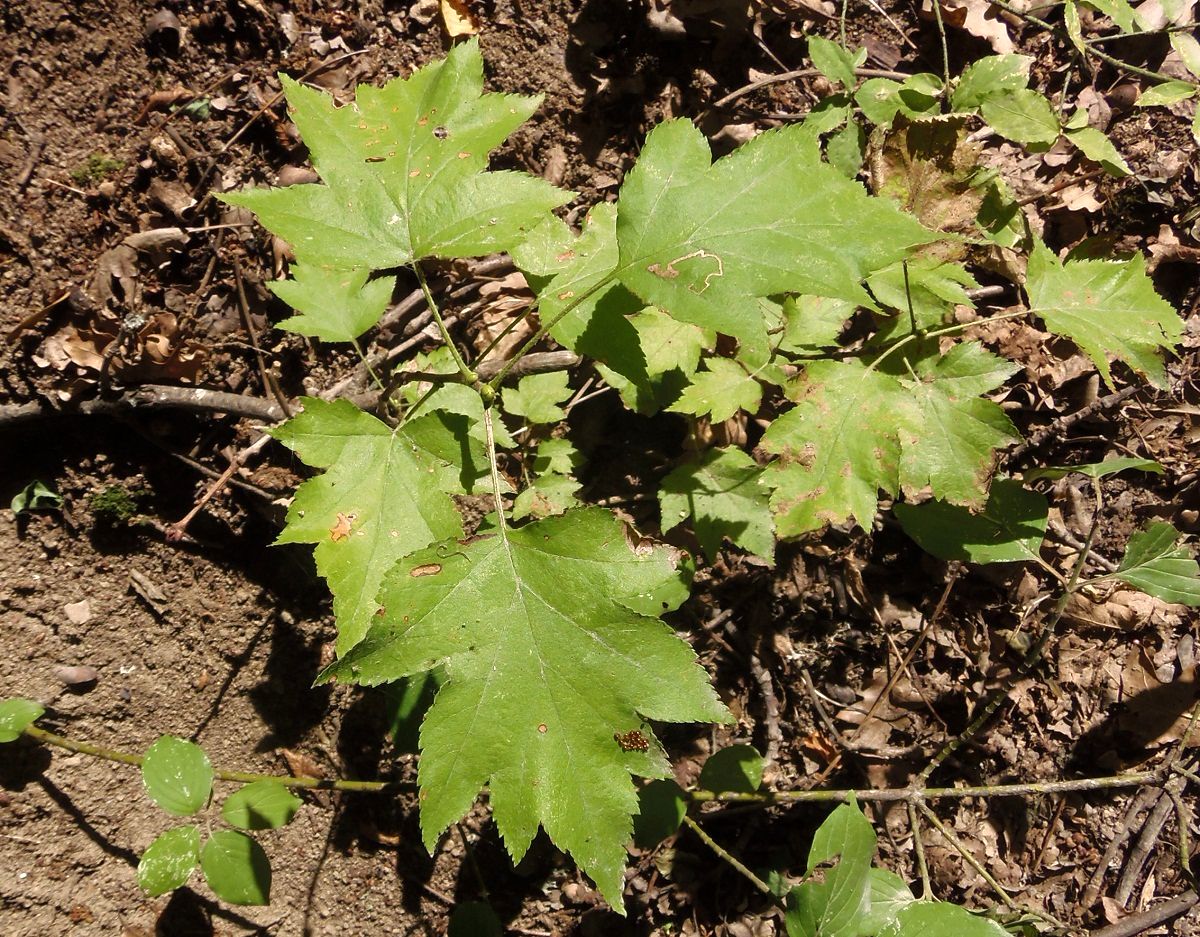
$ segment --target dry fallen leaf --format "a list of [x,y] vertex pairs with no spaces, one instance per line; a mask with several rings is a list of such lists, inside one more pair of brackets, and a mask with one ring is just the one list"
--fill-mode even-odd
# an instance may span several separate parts
[[440,0],[440,10],[445,31],[450,39],[477,34],[481,25],[479,19],[471,10],[466,0]]

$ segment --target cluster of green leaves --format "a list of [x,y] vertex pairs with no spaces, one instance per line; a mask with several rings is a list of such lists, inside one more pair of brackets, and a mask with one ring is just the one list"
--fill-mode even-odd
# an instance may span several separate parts
[[[160,834],[145,851],[138,865],[138,883],[148,895],[157,896],[184,886],[198,864],[208,885],[218,897],[233,904],[258,905],[269,903],[271,872],[270,860],[260,844],[245,831],[276,829],[290,822],[302,802],[281,782],[265,779],[245,784],[223,801],[220,812],[223,820],[235,829],[211,831],[201,847],[201,828],[195,824],[178,825]],[[191,817],[207,807],[212,796],[214,773],[209,757],[198,744],[172,736],[161,736],[144,754],[141,770],[144,787],[151,800],[171,816]]]
[[[201,828],[195,824],[178,825],[160,834],[145,851],[136,870],[140,887],[150,896],[159,896],[185,885],[198,864],[211,891],[231,904],[260,905],[270,903],[271,863],[262,846],[245,831],[276,829],[289,823],[302,803],[280,780],[264,779],[244,784],[222,802],[220,817],[234,829],[211,831],[201,846]],[[145,793],[161,809],[178,818],[196,815],[210,804],[215,771],[200,745],[164,734],[146,750],[140,764]],[[44,708],[35,701],[17,698],[0,700],[0,744],[16,741],[44,712]]]
[[[977,116],[1017,143],[1045,147],[1062,135],[1115,174],[1128,171],[1119,154],[1074,116],[1064,123],[1028,85],[1028,59],[1001,55],[976,62],[948,89],[936,75],[856,86],[858,55],[813,38],[812,58],[840,90],[803,122],[759,136],[715,163],[704,135],[689,120],[670,120],[651,131],[615,202],[594,206],[577,234],[551,212],[573,196],[523,173],[486,171],[488,154],[537,107],[537,98],[483,93],[482,57],[475,41],[383,88],[360,87],[349,106],[288,80],[284,91],[321,183],[224,194],[293,245],[298,263],[272,289],[297,311],[282,326],[326,341],[354,341],[380,319],[404,265],[507,250],[533,287],[542,334],[591,361],[633,411],[680,413],[692,426],[753,418],[765,425],[759,458],[733,445],[685,454],[658,490],[665,532],[685,524],[710,559],[726,541],[771,561],[777,541],[848,521],[870,528],[881,495],[904,500],[896,513],[920,543],[925,529],[998,521],[1027,558],[1036,556],[1045,515],[1018,481],[991,483],[997,453],[1020,436],[992,395],[1018,368],[976,342],[956,340],[953,314],[977,283],[963,263],[973,245],[997,244],[1028,254],[1028,313],[1087,353],[1110,385],[1113,361],[1164,384],[1163,354],[1182,334],[1178,315],[1154,292],[1141,259],[1059,259],[1033,236],[1002,180],[977,170],[963,127]],[[689,647],[657,619],[687,597],[687,565],[676,551],[641,540],[604,510],[578,506],[580,454],[560,426],[572,391],[566,374],[532,375],[515,386],[482,385],[448,347],[419,361],[448,381],[400,388],[403,416],[385,422],[342,401],[305,400],[303,412],[274,433],[320,474],[298,489],[280,542],[309,542],[334,596],[339,658],[321,677],[378,686],[437,672],[440,687],[421,727],[421,823],[430,846],[485,787],[509,853],[519,859],[540,826],[578,861],[613,905],[620,908],[624,852],[639,804],[632,776],[667,778],[668,759],[645,721],[728,721]],[[1179,556],[1152,527],[1119,574],[1143,587]],[[499,508],[469,540],[454,498],[489,490]],[[1008,541],[990,529],[955,554],[978,561],[1012,559]],[[500,476],[496,447],[526,446],[519,492]],[[876,195],[854,177],[870,161]],[[924,161],[922,186],[900,170]],[[621,744],[634,731],[646,745]]]

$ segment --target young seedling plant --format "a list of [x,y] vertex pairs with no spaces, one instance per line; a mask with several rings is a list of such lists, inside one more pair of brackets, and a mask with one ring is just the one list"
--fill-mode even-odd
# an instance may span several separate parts
[[[313,543],[317,567],[333,594],[338,655],[318,679],[375,686],[436,673],[440,686],[420,728],[420,823],[429,849],[486,788],[494,821],[514,862],[523,856],[540,827],[575,860],[613,907],[621,910],[627,842],[653,845],[685,823],[689,795],[677,788],[654,722],[732,722],[690,646],[659,618],[686,600],[695,559],[633,530],[610,511],[578,502],[581,452],[556,434],[574,392],[559,357],[545,374],[529,354],[552,343],[592,363],[632,411],[681,413],[694,429],[745,414],[765,426],[757,446],[692,447],[660,482],[661,530],[688,526],[707,560],[728,544],[773,563],[777,543],[845,523],[871,530],[883,495],[905,531],[932,555],[971,563],[1026,562],[1039,567],[1049,505],[1033,484],[1058,472],[1163,471],[1151,460],[1118,460],[997,478],[998,455],[1021,436],[993,395],[1020,367],[972,337],[955,308],[973,310],[971,260],[1000,248],[1023,258],[1025,302],[990,317],[1033,319],[1089,356],[1110,389],[1120,378],[1167,386],[1162,355],[1180,340],[1181,321],[1148,280],[1142,258],[1060,258],[1037,239],[1000,175],[979,169],[966,129],[972,120],[1019,144],[1048,145],[1062,136],[1114,177],[1131,171],[1115,147],[1079,114],[1064,117],[1028,85],[1030,59],[1009,54],[977,60],[952,85],[932,74],[857,82],[862,56],[814,36],[809,51],[836,91],[805,120],[762,134],[716,162],[702,133],[686,118],[655,126],[614,201],[593,206],[578,234],[553,213],[575,196],[524,172],[487,170],[489,156],[538,106],[539,98],[483,92],[483,59],[475,41],[384,87],[360,86],[349,105],[284,77],[288,105],[321,182],[223,193],[293,247],[295,263],[270,289],[296,311],[280,327],[321,341],[354,345],[381,320],[406,267],[422,289],[443,346],[417,359],[418,376],[383,375],[374,414],[342,399],[303,398],[301,411],[271,433],[319,473],[297,489],[279,543]],[[786,903],[789,935],[999,934],[999,926],[952,906],[916,900],[898,876],[871,867],[875,835],[851,796],[817,832],[801,885],[763,885]],[[270,873],[260,846],[244,832],[286,824],[299,803],[286,789],[264,780],[227,798],[220,815],[236,829],[206,832],[196,823],[169,829],[145,852],[138,879],[151,895],[182,885],[198,862],[213,891],[233,902],[266,900]],[[508,360],[494,361],[496,342],[471,359],[452,335],[428,285],[426,263],[508,252],[537,296],[525,314],[533,334]],[[1116,572],[1097,578],[1059,575],[1060,603],[1044,627],[1051,631],[1070,592],[1114,578],[1168,600],[1200,606],[1196,564],[1171,525],[1159,522],[1134,535]],[[149,795],[170,814],[192,817],[209,802],[213,769],[195,745],[164,736],[141,763]],[[699,786],[707,795],[756,797],[763,767],[757,752],[730,749],[715,756]],[[531,439],[518,487],[506,472],[518,432]],[[485,494],[492,513],[466,527],[460,504]],[[912,165],[921,158],[938,184],[917,186]],[[37,718],[20,708],[10,737]]]

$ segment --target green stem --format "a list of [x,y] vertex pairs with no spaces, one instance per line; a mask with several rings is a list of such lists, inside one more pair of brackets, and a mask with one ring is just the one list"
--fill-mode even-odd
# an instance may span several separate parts
[[492,396],[490,400],[485,393],[484,420],[487,450],[499,532],[502,539],[507,541],[507,531],[496,447],[494,438],[492,402],[494,398],[494,393],[489,386],[485,385],[484,390]]
[[359,344],[357,340],[352,340],[351,344],[361,361],[370,378],[380,390],[386,392],[385,384],[372,366],[367,356]]
[[504,338],[508,335],[536,309],[540,302],[540,297],[535,297],[534,301],[529,304],[524,310],[513,318],[488,344],[480,353],[475,360],[476,369],[485,360],[486,360]]
[[[240,783],[251,783],[259,781],[272,781],[285,787],[360,792],[376,792],[391,789],[411,789],[412,785],[399,782],[339,780],[252,773],[214,769],[214,776],[217,780]],[[139,767],[143,764],[143,756],[61,736],[31,724],[22,731],[24,735],[45,744],[111,761]]]
[[[1166,74],[1132,65],[1116,58],[1085,42],[1084,49],[1086,54],[1125,72],[1151,80],[1157,83],[1180,80]],[[1065,41],[1071,41],[1061,31],[1048,22],[1019,9],[1002,0],[988,0],[994,5],[1057,36]],[[1195,86],[1197,82],[1184,82]]]
[[712,851],[749,881],[761,892],[773,898],[778,902],[778,898],[774,894],[769,885],[756,875],[739,860],[721,846],[694,820],[690,817],[685,815],[683,821]]
[[1011,909],[1039,918],[1062,930],[1064,933],[1070,930],[1068,926],[1051,915],[1022,905],[1015,900],[986,869],[952,830],[945,826],[927,805],[919,804],[918,809],[960,855],[993,889]]
[[468,366],[458,350],[451,336],[431,291],[419,262],[414,261],[412,265],[429,310],[438,327],[444,342],[449,349],[464,383],[474,385],[479,378]]
[[[841,803],[853,796],[859,801],[896,802],[950,799],[1027,796],[1130,788],[1161,782],[1162,769],[1100,777],[1060,781],[943,788],[789,790],[745,793],[694,790],[686,795],[691,802],[782,804],[809,802]],[[218,770],[213,773],[219,780],[244,783],[267,779],[290,787],[339,790],[355,792],[376,792],[394,789],[411,789],[411,785],[404,782],[322,779]],[[24,735],[40,743],[140,768],[143,756],[61,736],[31,724],[22,731]],[[1175,765],[1172,770],[1200,784],[1200,777],[1183,765]],[[498,482],[498,472],[493,479],[494,484]]]
[[542,324],[532,337],[531,336],[488,384],[494,392],[499,389],[505,378],[518,361],[542,340],[555,325],[587,299],[594,295],[599,291],[617,281],[615,274],[611,274],[576,297],[549,321]]

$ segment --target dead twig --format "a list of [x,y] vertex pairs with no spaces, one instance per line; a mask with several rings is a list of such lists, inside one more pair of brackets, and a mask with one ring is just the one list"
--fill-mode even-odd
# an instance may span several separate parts
[[126,415],[132,410],[181,409],[202,412],[219,412],[269,423],[278,423],[286,417],[277,403],[262,398],[200,388],[162,385],[142,385],[127,390],[114,398],[89,400],[61,407],[53,407],[46,401],[37,401],[23,404],[0,406],[0,428],[31,422],[53,416]]
[[1005,455],[1004,460],[1007,464],[1013,464],[1029,452],[1038,448],[1051,438],[1063,433],[1078,423],[1101,411],[1113,408],[1138,393],[1144,388],[1132,385],[1121,390],[1098,399],[1074,412],[1058,417],[1047,426],[1035,432],[1024,442],[1012,449]]
[[1113,924],[1091,933],[1091,937],[1134,937],[1184,914],[1200,902],[1200,897],[1194,889],[1189,889],[1183,893],[1162,903],[1151,907],[1139,913],[1133,914]]

